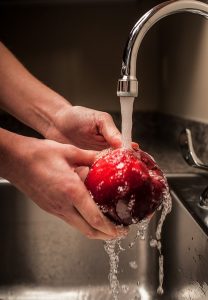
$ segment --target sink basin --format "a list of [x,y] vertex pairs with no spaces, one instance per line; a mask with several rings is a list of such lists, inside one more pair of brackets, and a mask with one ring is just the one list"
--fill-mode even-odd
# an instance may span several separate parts
[[[39,209],[36,205],[10,184],[2,181],[0,185],[0,300],[48,300],[107,300],[112,298],[109,288],[108,278],[109,266],[108,257],[104,250],[102,241],[95,241],[89,240],[60,220]],[[198,175],[168,175],[173,201],[173,210],[166,220],[164,225],[162,237],[162,244],[164,256],[164,295],[157,295],[158,279],[158,250],[149,246],[150,238],[155,236],[155,231],[158,218],[158,213],[153,217],[144,241],[138,240],[133,248],[120,253],[119,278],[121,289],[119,300],[191,300],[203,300],[208,299],[208,239],[206,223],[200,221],[189,202],[192,194],[192,205],[197,194],[200,184],[200,193],[208,182],[205,176]],[[135,228],[132,227],[130,234],[123,244],[126,249],[136,234]]]

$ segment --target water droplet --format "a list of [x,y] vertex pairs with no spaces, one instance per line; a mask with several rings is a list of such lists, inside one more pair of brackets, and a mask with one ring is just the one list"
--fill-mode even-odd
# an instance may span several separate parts
[[137,269],[138,267],[137,263],[135,262],[137,261],[131,261],[130,260],[129,265],[132,269]]
[[129,291],[129,286],[128,286],[124,284],[124,285],[121,286],[121,288],[124,294],[127,294]]

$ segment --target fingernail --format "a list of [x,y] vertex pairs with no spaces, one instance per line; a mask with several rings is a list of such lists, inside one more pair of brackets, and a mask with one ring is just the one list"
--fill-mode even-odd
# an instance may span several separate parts
[[135,150],[139,150],[139,144],[134,142],[132,144],[132,148]]

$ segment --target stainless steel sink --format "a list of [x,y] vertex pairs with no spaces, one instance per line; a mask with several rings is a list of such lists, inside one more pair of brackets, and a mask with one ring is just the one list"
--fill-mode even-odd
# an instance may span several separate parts
[[[15,188],[6,182],[1,182],[0,188],[0,300],[37,300],[41,299],[60,300],[108,300],[112,299],[109,289],[108,278],[109,267],[108,258],[104,250],[102,241],[93,241],[86,238],[60,220],[46,213],[40,209]],[[120,254],[119,277],[121,288],[119,300],[176,300],[208,300],[208,239],[206,223],[201,222],[189,204],[185,203],[190,199],[187,190],[192,197],[192,203],[197,195],[199,187],[205,187],[208,182],[207,178],[199,175],[169,175],[168,179],[172,187],[173,209],[165,222],[162,238],[162,242],[164,257],[164,287],[165,293],[161,296],[157,295],[158,279],[158,253],[156,249],[149,246],[149,239],[155,236],[155,231],[158,215],[153,218],[145,241],[138,240],[135,246]],[[135,229],[132,228],[128,238],[123,243],[126,249],[135,236]]]

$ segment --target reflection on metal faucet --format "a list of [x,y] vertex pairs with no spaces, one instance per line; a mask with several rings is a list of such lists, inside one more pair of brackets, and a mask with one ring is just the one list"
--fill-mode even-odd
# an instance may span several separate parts
[[118,82],[117,95],[120,97],[137,97],[138,93],[138,84],[136,76],[136,68],[137,54],[142,41],[145,35],[151,27],[161,19],[167,16],[177,13],[184,12],[188,12],[198,14],[208,19],[208,5],[207,1],[183,0],[173,0],[171,1],[167,1],[155,7],[142,16],[139,20],[135,25],[131,31],[124,51],[123,58],[121,73],[122,78]]
[[[208,169],[208,164],[203,163],[198,157],[195,152],[193,144],[192,139],[191,131],[189,129],[185,129],[180,133],[179,140],[179,144],[184,160],[192,167],[207,171]],[[200,197],[199,202],[199,206],[202,208],[208,209],[208,185],[201,194]]]

